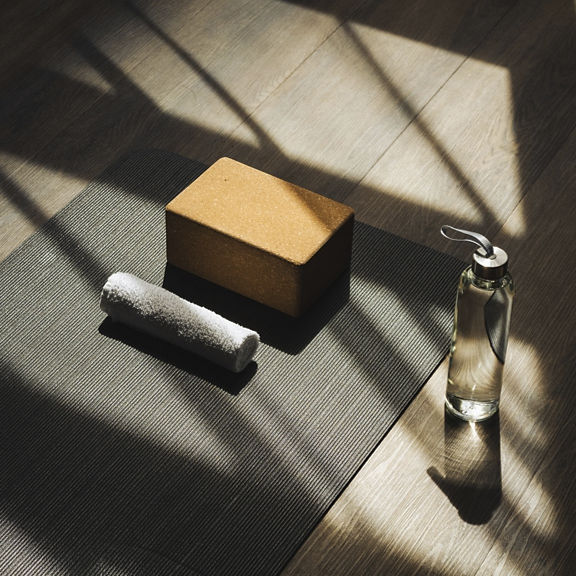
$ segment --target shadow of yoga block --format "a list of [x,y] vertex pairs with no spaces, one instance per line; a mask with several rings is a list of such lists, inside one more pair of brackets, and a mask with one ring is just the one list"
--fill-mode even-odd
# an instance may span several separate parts
[[352,245],[354,213],[350,207],[245,165],[229,158],[220,158],[166,206],[167,259],[170,264],[294,317],[302,315],[350,265]]

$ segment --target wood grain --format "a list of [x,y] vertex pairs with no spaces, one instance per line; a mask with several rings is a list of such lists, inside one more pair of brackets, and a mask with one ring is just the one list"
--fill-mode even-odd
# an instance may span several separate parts
[[[576,32],[564,1],[525,2],[502,20],[485,43],[475,50],[368,174],[347,200],[357,208],[360,218],[420,242],[440,248],[444,242],[437,232],[447,218],[464,228],[481,229],[490,236],[502,227],[529,188],[576,125],[573,59]],[[507,227],[507,242],[519,241],[533,222],[516,222],[516,228]]]
[[576,274],[574,267],[576,163],[576,10],[572,0],[414,0],[309,0],[168,0],[36,2],[25,0],[1,6],[0,108],[0,258],[5,257],[115,159],[130,150],[145,147],[165,148],[209,163],[226,155],[353,206],[359,219],[427,245],[467,258],[468,248],[448,245],[437,232],[442,223],[458,225],[486,233],[509,253],[518,287],[500,419],[474,428],[445,419],[442,402],[447,366],[443,363],[282,574],[286,576],[366,575],[571,574],[576,560],[575,533],[576,461],[575,372]]

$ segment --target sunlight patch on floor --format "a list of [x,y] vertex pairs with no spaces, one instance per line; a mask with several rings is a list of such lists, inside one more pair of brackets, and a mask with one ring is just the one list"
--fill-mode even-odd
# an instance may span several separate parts
[[[359,211],[359,217],[365,221],[378,220],[378,213],[386,209],[387,198],[414,205],[414,209],[424,208],[431,213],[443,213],[457,220],[485,224],[495,220],[504,221],[521,199],[522,187],[517,156],[517,145],[514,122],[514,102],[509,72],[506,68],[479,60],[470,59],[463,63],[453,62],[454,73],[439,88],[432,101],[414,102],[414,93],[418,93],[418,85],[411,85],[411,77],[425,73],[429,66],[433,72],[438,59],[456,58],[455,54],[446,57],[440,49],[394,36],[392,45],[408,43],[401,51],[403,55],[412,51],[418,55],[407,71],[393,66],[383,58],[382,62],[374,60],[374,72],[382,78],[382,91],[396,99],[398,109],[403,112],[407,125],[390,147],[383,149],[381,156],[351,196],[351,201]],[[508,225],[511,233],[522,234],[524,229],[520,215]],[[389,122],[389,115],[374,113],[374,123]],[[361,48],[372,53],[371,43],[365,42]],[[384,34],[373,30],[370,35]]]

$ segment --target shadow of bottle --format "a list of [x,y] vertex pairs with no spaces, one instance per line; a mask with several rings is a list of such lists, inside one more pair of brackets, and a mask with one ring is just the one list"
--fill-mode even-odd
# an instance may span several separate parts
[[501,482],[500,435],[499,414],[485,421],[473,423],[460,420],[446,412],[444,430],[444,465],[445,471],[443,476],[434,466],[428,469],[429,475],[458,511],[461,518],[468,523],[478,525],[487,523],[501,502],[502,489]]

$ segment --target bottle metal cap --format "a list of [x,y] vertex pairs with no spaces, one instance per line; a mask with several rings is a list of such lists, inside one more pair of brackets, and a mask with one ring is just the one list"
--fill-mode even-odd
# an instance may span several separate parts
[[493,254],[489,257],[482,254],[483,250],[480,249],[473,253],[472,271],[478,276],[486,280],[496,280],[501,278],[506,274],[508,266],[508,256],[506,252],[497,246],[493,246]]

